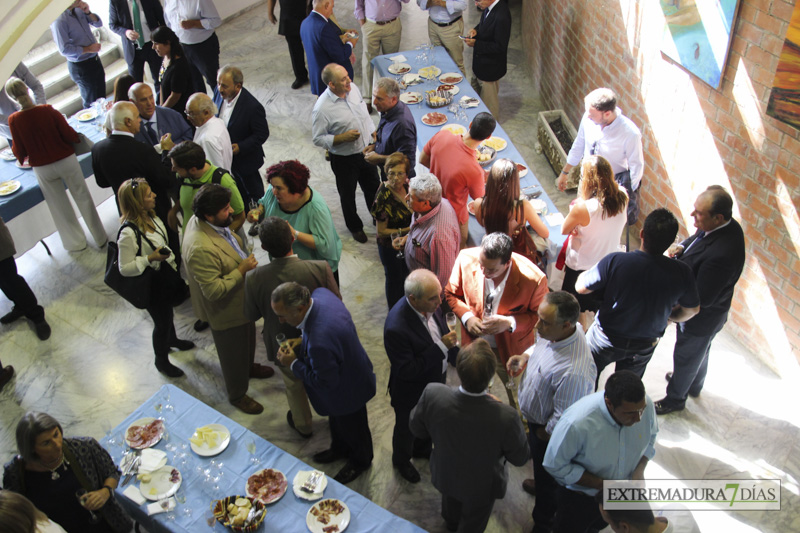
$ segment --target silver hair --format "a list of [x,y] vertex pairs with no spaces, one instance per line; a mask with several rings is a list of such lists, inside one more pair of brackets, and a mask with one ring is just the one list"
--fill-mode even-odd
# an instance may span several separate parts
[[29,90],[26,84],[21,79],[13,77],[6,82],[5,87],[6,94],[11,98],[19,103],[20,99],[26,97],[30,98]]
[[438,283],[438,279],[434,273],[429,270],[420,268],[412,271],[406,278],[404,285],[404,293],[406,297],[413,296],[418,300],[424,298],[426,285],[431,282]]
[[272,304],[280,303],[286,307],[298,308],[308,304],[311,296],[309,289],[295,282],[287,282],[280,285],[272,292],[271,299]]
[[194,104],[199,112],[207,112],[212,116],[217,115],[218,109],[211,98],[207,94],[198,92],[191,95],[187,103],[187,109],[192,102],[197,102]]
[[128,91],[128,98],[132,101],[136,101],[136,93],[141,89],[145,87],[150,88],[151,92],[155,94],[152,87],[147,83],[141,82],[137,82],[130,87]]
[[442,189],[439,180],[432,174],[423,174],[412,178],[409,182],[409,191],[413,190],[416,194],[417,198],[422,201],[428,201],[433,208],[441,202],[442,196]]
[[126,119],[134,119],[138,111],[136,107],[132,102],[126,101],[121,101],[114,104],[109,113],[110,119],[110,124],[114,130],[120,130],[124,128]]
[[42,412],[28,411],[19,421],[16,428],[16,438],[19,455],[26,461],[32,461],[38,459],[34,450],[36,438],[42,433],[57,427],[63,436],[63,429],[59,422],[51,416]]
[[399,98],[400,93],[401,91],[398,83],[393,78],[383,77],[378,80],[376,84],[379,89],[383,89],[387,95],[391,98],[392,97]]
[[234,85],[239,84],[243,84],[244,81],[243,74],[240,68],[232,65],[224,65],[218,72],[218,77],[226,74],[230,74],[232,81]]

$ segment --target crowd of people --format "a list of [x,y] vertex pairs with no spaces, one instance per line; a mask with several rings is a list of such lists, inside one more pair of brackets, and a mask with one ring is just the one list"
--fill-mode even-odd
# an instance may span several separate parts
[[[677,245],[678,221],[666,208],[646,215],[637,251],[618,251],[622,234],[639,219],[638,193],[645,173],[639,128],[620,111],[613,90],[601,88],[586,96],[583,120],[557,185],[566,189],[570,173],[578,173],[578,194],[560,230],[567,238],[559,258],[542,254],[533,239],[547,240],[550,230],[520,191],[518,165],[500,157],[487,172],[476,161],[476,147],[496,129],[497,81],[504,75],[510,16],[505,0],[476,0],[481,22],[462,39],[465,1],[417,0],[428,13],[430,41],[443,45],[463,72],[463,46],[474,47],[473,74],[491,113],[477,113],[463,136],[442,130],[420,149],[416,175],[417,132],[397,82],[364,69],[363,90],[372,92],[368,103],[353,81],[353,48],[359,32],[341,28],[332,20],[333,0],[313,0],[308,12],[281,0],[280,33],[287,38],[298,89],[308,81],[319,98],[309,117],[313,144],[327,151],[346,226],[356,242],[367,243],[363,217],[375,224],[388,308],[383,341],[390,362],[389,391],[395,415],[391,463],[409,484],[422,479],[413,462],[429,459],[433,484],[442,494],[442,516],[449,531],[483,532],[497,500],[507,493],[508,463],[520,467],[532,458],[534,476],[520,487],[535,496],[533,532],[580,532],[632,524],[630,517],[606,512],[596,501],[604,479],[641,479],[656,450],[657,416],[680,410],[703,389],[711,342],[724,325],[744,259],[744,237],[732,214],[732,197],[717,185],[699,194],[692,213],[697,232]],[[316,464],[346,460],[334,479],[349,484],[371,466],[374,456],[367,406],[376,393],[376,376],[338,286],[342,245],[325,198],[313,187],[309,169],[297,160],[274,162],[261,174],[269,128],[264,107],[244,86],[244,73],[234,65],[219,66],[218,15],[211,0],[138,0],[111,0],[111,28],[122,37],[131,80],[121,83],[107,122],[108,136],[91,149],[96,183],[114,191],[120,215],[118,271],[129,279],[150,272],[152,338],[156,370],[176,380],[185,372],[169,361],[170,349],[192,350],[194,343],[176,337],[172,308],[190,297],[197,331],[211,329],[229,402],[245,413],[259,415],[265,407],[248,394],[249,380],[271,378],[275,368],[255,362],[256,322],[262,319],[267,358],[282,374],[288,406],[286,422],[304,440],[312,436],[312,409],[330,421],[331,445],[310,457]],[[128,531],[130,523],[113,498],[120,472],[93,438],[64,438],[60,424],[47,414],[31,412],[17,425],[18,456],[6,466],[3,487],[25,497],[0,492],[0,524],[11,507],[44,532],[48,517],[68,531]],[[22,64],[5,89],[21,108],[7,117],[12,150],[20,162],[29,158],[67,251],[84,249],[87,241],[63,189],[66,182],[99,248],[108,241],[72,151],[78,136],[61,114],[28,93],[34,86]],[[87,107],[106,93],[97,44],[87,28],[103,23],[85,2],[75,1],[51,28]],[[364,60],[399,49],[401,1],[355,0],[355,14],[365,39]],[[13,261],[13,241],[0,230],[2,289],[16,305],[0,322],[30,318],[42,340],[51,334],[42,310]],[[672,321],[678,332],[666,398],[653,402],[645,391],[642,376],[658,342]],[[548,261],[564,272],[562,290],[550,291],[543,267]],[[469,210],[487,231],[478,244],[469,248]],[[271,261],[259,266],[247,237],[256,236]],[[496,374],[508,395],[503,401],[488,392]],[[634,524],[661,528],[667,523],[638,514]],[[617,367],[598,391],[599,375],[612,361]],[[362,191],[367,209],[358,216],[356,189]],[[458,383],[446,384],[448,366],[455,366]],[[156,83],[143,83],[145,62]],[[6,368],[0,374],[0,387],[14,374]],[[275,24],[274,0],[268,1],[268,15]],[[308,70],[297,51],[305,46]],[[505,44],[490,40],[505,33]]]

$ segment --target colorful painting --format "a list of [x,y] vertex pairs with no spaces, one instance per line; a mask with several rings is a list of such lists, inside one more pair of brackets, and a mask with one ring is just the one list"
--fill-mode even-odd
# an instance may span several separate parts
[[767,109],[767,114],[800,130],[800,0],[795,6],[779,60]]
[[682,67],[715,89],[719,88],[727,60],[734,21],[739,0],[660,0],[660,4],[665,17],[666,25],[662,42],[661,51]]

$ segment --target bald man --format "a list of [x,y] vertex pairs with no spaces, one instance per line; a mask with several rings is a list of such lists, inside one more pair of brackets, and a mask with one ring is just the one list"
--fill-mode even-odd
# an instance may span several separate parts
[[231,170],[233,158],[233,150],[230,135],[223,120],[217,117],[218,109],[211,98],[206,93],[193,93],[186,102],[186,116],[196,129],[193,141],[202,147],[208,160],[214,165],[227,171]]

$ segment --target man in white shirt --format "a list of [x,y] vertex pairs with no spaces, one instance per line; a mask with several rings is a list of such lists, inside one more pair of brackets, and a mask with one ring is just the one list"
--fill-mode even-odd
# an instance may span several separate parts
[[208,160],[214,165],[229,171],[232,165],[233,156],[232,145],[228,131],[223,120],[215,116],[217,112],[217,107],[208,95],[201,93],[196,93],[189,97],[186,106],[186,116],[196,129],[193,141],[202,147]]
[[176,33],[183,47],[186,57],[200,72],[212,89],[216,88],[216,77],[219,66],[220,47],[218,38],[214,30],[221,25],[222,21],[212,0],[165,0],[164,15],[168,26]]

